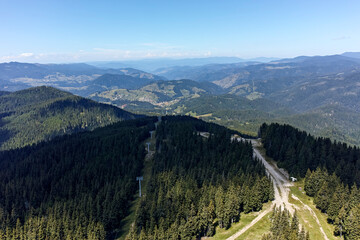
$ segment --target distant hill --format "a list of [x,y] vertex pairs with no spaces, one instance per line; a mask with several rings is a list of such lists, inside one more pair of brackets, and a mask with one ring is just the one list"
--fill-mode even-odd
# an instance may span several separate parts
[[[83,63],[73,64],[35,64],[25,63],[12,62],[8,63],[0,63],[0,89],[0,90],[15,91],[31,87],[46,85],[47,86],[51,86],[85,96],[87,92],[93,93],[95,90],[92,81],[104,75],[119,75],[128,76],[139,79],[146,79],[150,81],[163,80],[164,78],[135,69],[125,68],[127,69],[103,69]],[[105,90],[100,88],[96,90],[97,91]],[[88,88],[92,88],[89,91]]]
[[270,99],[276,102],[280,102],[297,111],[306,111],[326,105],[335,103],[339,103],[355,111],[359,111],[359,97],[360,59],[351,58],[339,55],[334,55],[330,56],[318,56],[312,57],[302,56],[290,59],[285,59],[274,61],[269,63],[247,64],[243,64],[211,65],[199,67],[192,67],[174,68],[174,70],[164,69],[164,73],[158,72],[169,77],[184,76],[200,81],[210,81],[218,85],[226,90],[230,94],[246,97],[249,99],[264,98]]
[[126,61],[121,61],[99,62],[93,62],[89,64],[99,67],[106,68],[134,68],[152,72],[159,68],[179,66],[199,66],[209,64],[215,64],[232,63],[243,62],[244,60],[240,58],[234,57],[209,57],[207,58],[199,58],[177,59],[164,58],[162,59],[149,59]]
[[1,79],[0,80],[0,91],[19,91],[17,90],[25,89],[31,87],[31,86],[25,83],[17,82],[13,82]]
[[295,114],[295,112],[288,108],[282,105],[266,99],[262,99],[250,100],[244,97],[227,94],[215,96],[213,95],[205,95],[198,98],[190,99],[186,99],[172,106],[168,111],[169,113],[193,116],[208,121],[214,122],[242,132],[251,135],[255,136],[260,125],[265,121]]
[[142,71],[137,69],[131,68],[123,68],[119,69],[123,74],[137,78],[143,79],[147,79],[155,81],[158,80],[166,80],[166,78],[150,73]]
[[11,92],[4,91],[0,91],[0,96],[5,95],[10,93]]
[[354,58],[360,58],[360,52],[346,52],[340,55],[342,55],[342,56]]
[[301,113],[294,111],[290,108],[267,99],[262,99],[251,100],[239,96],[229,95],[209,96],[202,96],[198,98],[184,100],[172,106],[168,109],[168,113],[181,114],[190,115],[208,121],[217,123],[242,132],[251,135],[256,135],[260,125],[264,122],[270,123],[275,122],[289,124],[317,136],[328,137],[334,140],[346,142],[355,145],[360,145],[360,113],[354,111],[339,104],[332,104],[323,106]]
[[334,55],[330,56],[318,56],[312,57],[304,56],[288,59],[283,59],[274,61],[267,63],[245,62],[229,64],[216,64],[193,67],[174,67],[158,69],[156,73],[171,79],[186,78],[197,81],[210,81],[222,87],[232,94],[248,97],[251,99],[268,96],[275,93],[285,90],[291,87],[297,86],[311,79],[338,74],[347,74],[355,72],[360,72],[360,59],[352,58],[339,55]]
[[172,81],[159,81],[148,84],[140,88],[135,90],[121,89],[116,89],[99,93],[92,94],[90,97],[95,100],[114,104],[118,106],[124,105],[129,101],[149,103],[155,106],[168,106],[173,104],[183,99],[194,98],[198,97],[202,95],[211,94],[219,94],[223,92],[223,89],[216,85],[212,83],[208,82],[203,82],[201,83],[189,80],[174,80]]
[[259,62],[242,62],[238,63],[218,64],[210,64],[199,66],[176,66],[164,68],[160,68],[153,72],[156,74],[165,77],[168,79],[172,79],[176,80],[181,79],[190,79],[196,81],[215,81],[224,77],[228,76],[229,73],[235,69],[242,68],[251,65],[255,64],[259,64]]
[[331,104],[314,109],[307,112],[290,116],[280,118],[275,120],[274,122],[283,123],[289,124],[298,128],[306,131],[316,136],[327,137],[337,141],[341,141],[349,143],[353,145],[360,145],[360,113],[353,111],[338,104]]
[[339,104],[353,111],[360,112],[360,71],[358,72],[342,74],[342,73],[331,75],[309,78],[304,81],[303,82],[277,92],[270,94],[269,98],[275,101],[280,102],[299,111],[305,111],[317,108],[331,104]]
[[[61,74],[66,76],[75,75],[83,75],[104,74],[109,70],[100,69],[90,65],[82,63],[74,64],[36,64],[28,63],[12,62],[7,63],[0,63],[0,78],[6,80],[21,78],[28,78],[41,79],[49,75],[54,75]],[[114,70],[110,71],[118,72]]]
[[335,74],[344,72],[359,71],[360,69],[360,60],[336,55],[331,56],[317,57],[300,57],[292,59],[286,59],[264,64],[251,65],[233,70],[227,70],[230,74],[226,77],[213,82],[225,88],[229,88],[241,85],[247,84],[251,86],[253,90],[264,94],[268,94],[307,80],[310,77],[314,77]]
[[[145,85],[155,80],[153,76],[153,78],[146,78],[134,77],[129,75],[109,74],[105,74],[100,76],[92,81],[85,87],[77,89],[72,89],[72,93],[82,96],[88,96],[97,92],[101,92],[116,89],[136,89]],[[156,81],[161,79],[155,78]],[[138,74],[134,74],[135,76]]]
[[207,95],[189,100],[185,100],[178,103],[173,107],[176,109],[181,109],[177,112],[180,114],[185,114],[191,112],[197,113],[197,115],[201,115],[210,113],[227,111],[231,112],[236,111],[250,110],[259,111],[276,116],[280,116],[289,115],[295,112],[288,109],[280,104],[264,99],[257,99],[253,101],[243,97],[228,94],[224,95],[220,95],[216,96],[212,95]]
[[102,104],[61,91],[51,87],[36,87],[28,89],[6,94],[0,96],[0,149],[6,149],[20,147],[41,141],[51,139],[56,136],[85,130],[107,125],[122,120],[135,118],[137,116],[113,106]]

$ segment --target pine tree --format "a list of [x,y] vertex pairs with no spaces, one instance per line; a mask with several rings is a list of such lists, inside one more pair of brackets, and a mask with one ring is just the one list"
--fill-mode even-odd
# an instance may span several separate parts
[[336,217],[338,217],[340,209],[345,205],[345,202],[348,197],[347,196],[348,194],[346,189],[343,184],[338,185],[336,188],[332,198],[331,199],[329,206],[327,210],[328,216],[329,219],[333,222],[335,221]]
[[340,210],[338,215],[335,219],[334,223],[335,225],[335,229],[334,231],[335,235],[340,235],[341,239],[344,231],[344,224],[346,216],[346,213],[344,205]]
[[298,236],[299,240],[306,240],[306,234],[304,226],[302,226],[301,231],[299,233],[299,238]]
[[360,205],[357,205],[356,207],[350,210],[349,214],[346,219],[345,223],[344,223],[346,231],[346,235],[344,236],[346,240],[360,239]]
[[215,199],[215,204],[216,208],[215,209],[216,216],[218,219],[220,229],[224,227],[224,217],[225,219],[224,212],[224,191],[221,185],[220,187],[218,187],[216,192]]
[[319,191],[316,195],[314,199],[314,202],[319,209],[324,212],[326,212],[328,208],[332,195],[332,190],[329,186],[328,182],[324,182],[321,187]]
[[295,209],[294,215],[291,222],[291,231],[295,233],[296,233],[296,237],[298,237],[299,225],[299,220],[297,215],[297,211]]

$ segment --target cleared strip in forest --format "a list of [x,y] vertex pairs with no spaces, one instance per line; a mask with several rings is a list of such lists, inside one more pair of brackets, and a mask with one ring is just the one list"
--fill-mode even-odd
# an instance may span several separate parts
[[[253,159],[257,158],[263,163],[267,173],[273,181],[274,187],[274,195],[275,199],[274,200],[271,208],[267,209],[259,214],[252,222],[236,233],[232,236],[227,239],[230,240],[234,240],[240,236],[264,217],[268,212],[272,211],[272,207],[275,205],[283,208],[287,207],[290,212],[294,213],[295,206],[289,203],[288,198],[291,184],[280,172],[275,166],[270,165],[256,148],[254,148],[258,146],[258,142],[252,139],[251,142],[253,146]],[[244,140],[238,137],[237,141],[242,141]]]
[[317,223],[319,226],[321,232],[325,240],[329,240],[329,239],[325,233],[318,218],[316,214],[311,208],[311,207],[306,204],[299,199],[299,198],[294,195],[292,195],[292,198],[300,202],[311,214],[315,219]]
[[[146,193],[146,182],[148,182],[151,177],[151,166],[153,157],[156,150],[155,147],[155,143],[156,129],[155,130],[152,135],[153,137],[145,140],[143,144],[144,144],[144,148],[148,149],[147,148],[146,144],[147,142],[151,142],[150,148],[154,148],[154,151],[151,151],[146,154],[144,161],[143,175],[144,179],[142,186],[142,192]],[[122,223],[122,227],[119,232],[120,236],[116,239],[119,240],[125,240],[126,236],[129,232],[135,220],[136,206],[140,198],[138,197],[138,193],[136,193],[134,197],[136,197],[135,198],[131,204],[131,206],[129,210],[129,213],[127,217],[123,219]],[[158,124],[162,121],[160,115],[157,122],[155,122],[155,128],[157,128]]]
[[265,216],[270,212],[272,211],[274,204],[274,202],[270,207],[263,211],[254,219],[249,224],[233,235],[230,237],[226,239],[229,240],[234,240],[236,239],[244,233],[250,228],[252,227],[258,222]]

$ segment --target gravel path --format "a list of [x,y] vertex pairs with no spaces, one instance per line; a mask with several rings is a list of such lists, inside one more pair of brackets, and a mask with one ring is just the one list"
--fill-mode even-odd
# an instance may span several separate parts
[[[274,205],[283,209],[285,208],[289,210],[293,214],[296,207],[288,201],[290,189],[289,188],[292,184],[280,171],[278,168],[268,163],[256,148],[254,148],[258,146],[258,142],[255,140],[251,140],[254,150],[253,157],[259,159],[263,163],[267,173],[273,181],[274,187],[275,198],[271,207],[265,210],[261,211],[257,217],[251,222],[246,226],[230,237],[229,236],[228,240],[234,240],[240,236],[264,217],[267,213],[271,212]],[[245,139],[237,138],[238,141],[242,141]]]

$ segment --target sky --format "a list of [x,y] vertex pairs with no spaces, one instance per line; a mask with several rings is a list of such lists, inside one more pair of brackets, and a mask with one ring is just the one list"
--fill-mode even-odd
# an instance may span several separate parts
[[24,62],[55,63],[101,61],[116,61],[155,58],[188,58],[226,56],[233,56],[247,59],[259,57],[286,57],[340,54],[344,52],[360,52],[360,0],[208,0],[133,0],[129,1],[117,0],[0,0],[0,62],[19,61]]

